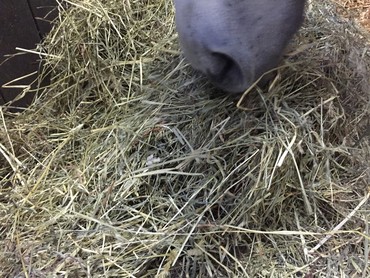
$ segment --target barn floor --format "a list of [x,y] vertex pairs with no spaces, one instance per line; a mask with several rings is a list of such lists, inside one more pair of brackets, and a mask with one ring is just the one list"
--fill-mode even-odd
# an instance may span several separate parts
[[222,95],[188,65],[181,55],[174,26],[172,1],[164,0],[109,1],[97,0],[68,0],[69,9],[61,8],[56,26],[39,49],[52,76],[51,82],[24,113],[15,116],[4,107],[0,111],[0,162],[0,277],[138,277],[142,278],[273,277],[370,277],[370,165],[369,119],[370,115],[370,58],[368,34],[340,16],[329,0],[313,0],[307,12],[307,17],[275,79],[266,91],[255,90],[242,96],[240,103],[228,96]]

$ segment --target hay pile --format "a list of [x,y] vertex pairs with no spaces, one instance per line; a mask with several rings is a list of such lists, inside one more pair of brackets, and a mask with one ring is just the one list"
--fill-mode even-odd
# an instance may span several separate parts
[[337,17],[328,1],[310,3],[306,22],[295,43],[296,47],[267,93],[255,90],[243,97],[238,110],[235,99],[222,95],[187,65],[180,53],[174,28],[174,11],[170,0],[111,1],[95,0],[65,0],[54,29],[39,49],[45,58],[47,71],[52,73],[51,83],[28,110],[15,117],[3,107],[1,111],[0,210],[1,231],[0,242],[0,277],[314,277],[366,277],[370,276],[369,251],[369,191],[370,179],[369,108],[370,58],[368,41],[352,24]]
[[[335,2],[339,4],[337,10],[340,14],[347,18],[352,18],[365,28],[370,31],[370,4],[368,0],[335,0]],[[347,11],[349,10],[350,12]]]

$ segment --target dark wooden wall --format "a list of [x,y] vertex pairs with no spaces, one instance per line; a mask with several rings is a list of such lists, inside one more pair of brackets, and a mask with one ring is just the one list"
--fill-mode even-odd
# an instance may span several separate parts
[[[50,21],[54,19],[57,15],[56,8],[56,0],[0,0],[0,106],[14,99],[23,90],[18,88],[4,88],[3,85],[15,79],[39,70],[40,63],[38,55],[30,54],[21,54],[14,48],[18,47],[28,49],[34,49],[36,45],[51,28]],[[14,106],[25,107],[29,105],[34,96],[31,94],[26,94],[24,98],[12,104]],[[36,76],[18,81],[14,85],[20,85],[29,84]]]

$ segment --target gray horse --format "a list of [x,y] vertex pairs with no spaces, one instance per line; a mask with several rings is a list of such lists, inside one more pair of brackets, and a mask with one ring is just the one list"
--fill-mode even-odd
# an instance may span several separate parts
[[266,72],[278,66],[287,45],[302,23],[304,10],[305,0],[174,0],[176,12],[176,22],[180,43],[185,56],[193,67],[202,72],[218,87],[228,92],[239,93],[245,90]]

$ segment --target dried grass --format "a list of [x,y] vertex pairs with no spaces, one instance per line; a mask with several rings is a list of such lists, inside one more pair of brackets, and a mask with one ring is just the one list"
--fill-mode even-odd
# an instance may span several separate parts
[[222,95],[189,67],[181,56],[174,29],[172,3],[166,0],[109,1],[95,0],[69,0],[59,7],[60,15],[53,30],[38,50],[44,57],[47,71],[52,75],[50,86],[41,92],[34,104],[22,114],[15,116],[1,108],[0,169],[1,186],[0,197],[0,255],[0,277],[329,277],[369,277],[369,192],[370,178],[369,107],[370,59],[368,38],[349,22],[338,17],[329,2],[310,3],[306,22],[294,44],[294,48],[268,92],[254,90],[244,96],[237,110],[238,100]]
[[347,18],[352,18],[369,31],[370,31],[370,1],[368,0],[334,0],[338,5],[337,11]]

